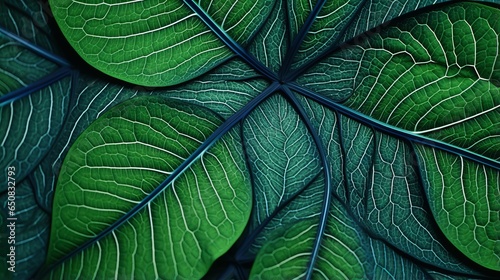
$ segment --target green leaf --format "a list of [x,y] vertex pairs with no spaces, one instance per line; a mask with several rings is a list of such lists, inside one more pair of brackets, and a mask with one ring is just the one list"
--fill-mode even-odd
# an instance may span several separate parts
[[[208,136],[221,122],[211,111],[195,106],[155,97],[151,98],[136,98],[116,106],[86,129],[71,148],[63,164],[54,201],[54,210],[51,237],[47,263],[51,264],[59,260],[82,244],[94,239],[95,243],[85,251],[77,250],[69,263],[64,263],[52,272],[52,277],[66,275],[105,278],[122,276],[171,278],[177,275],[188,278],[199,278],[206,272],[214,260],[227,251],[242,232],[250,213],[251,190],[245,175],[245,171],[240,169],[243,159],[241,152],[237,147],[238,137],[230,133],[205,153],[184,173],[172,179],[170,185],[161,187],[156,198],[151,196],[157,186],[181,164]],[[126,220],[122,226],[100,240],[99,233],[109,227],[116,228],[115,222],[132,209],[137,209],[137,214]],[[96,268],[82,270],[84,264]],[[136,208],[139,204],[143,205],[142,209]]]
[[[309,134],[305,125],[301,122],[299,117],[285,99],[279,96],[272,96],[252,112],[243,124],[243,134],[245,141],[245,146],[248,156],[249,168],[254,176],[253,184],[255,196],[254,222],[257,226],[265,219],[281,204],[306,186],[317,174],[316,170],[320,169],[320,164],[314,142]],[[301,177],[296,174],[303,174]]]
[[36,167],[31,174],[36,188],[35,188],[40,205],[45,209],[51,209],[57,178],[59,174],[62,163],[69,149],[78,137],[92,122],[111,108],[119,103],[138,95],[147,95],[150,91],[131,88],[107,82],[88,75],[80,75],[75,82],[75,91],[72,95],[65,124],[61,129],[56,141],[52,146],[50,151]]
[[37,189],[39,200],[47,210],[52,206],[53,192],[62,162],[68,150],[76,139],[92,122],[113,106],[125,100],[138,96],[158,95],[199,105],[210,109],[226,118],[242,107],[267,86],[265,81],[257,78],[255,72],[237,60],[232,61],[218,67],[201,77],[196,81],[172,89],[160,90],[135,86],[122,85],[103,80],[91,75],[80,75],[67,118],[66,124],[62,129],[56,143],[52,147],[51,151],[36,168],[33,173],[34,178],[37,183]]
[[[339,199],[350,206],[352,217],[365,227],[370,234],[385,241],[415,258],[438,267],[464,272],[468,271],[459,260],[450,255],[446,239],[441,237],[439,229],[433,222],[432,216],[424,198],[425,194],[420,185],[416,162],[412,155],[412,147],[403,141],[388,136],[345,117],[338,118],[333,112],[313,102],[305,100],[308,113],[317,128],[324,143],[328,143],[328,157],[331,163],[331,168],[334,178],[343,174],[348,174],[344,179],[338,178],[333,183],[334,192]],[[345,159],[342,165],[336,160],[339,156]],[[337,134],[342,131],[341,135]]]
[[[201,75],[219,64],[231,56],[230,50],[218,39],[195,13],[180,0],[170,1],[131,1],[120,3],[93,3],[51,0],[51,8],[62,31],[74,48],[88,63],[107,74],[135,84],[150,86],[163,86],[177,84]],[[203,2],[199,4],[201,9],[235,40],[242,44],[247,43],[252,35],[270,11],[270,0],[238,1],[234,3],[223,1]]]
[[390,23],[390,21],[398,17],[423,8],[429,7],[438,3],[447,2],[446,0],[433,0],[413,1],[399,0],[393,1],[389,4],[382,0],[377,0],[373,1],[363,1],[359,7],[359,11],[356,15],[352,17],[352,23],[343,36],[342,41],[345,42],[352,38],[354,38],[373,28],[379,30]]
[[[497,9],[469,4],[461,4],[408,19],[389,27],[357,45],[334,54],[309,71],[302,77],[304,84],[336,100],[347,99],[345,105],[362,113],[399,128],[459,146],[494,159],[499,157],[500,145],[493,139],[500,131],[494,124],[500,121],[498,111],[500,106],[498,82],[500,78],[500,62],[496,59],[499,46],[498,41],[485,39],[498,36],[500,28],[496,19]],[[335,76],[329,76],[334,70],[339,70],[343,73],[338,84]],[[329,68],[325,66],[334,63],[340,66]],[[476,59],[478,55],[484,56],[482,60]],[[464,47],[470,44],[476,47]]]
[[[500,62],[496,59],[499,45],[498,41],[490,41],[485,38],[497,37],[500,32],[497,17],[498,10],[477,4],[463,3],[402,20],[354,46],[335,53],[310,70],[299,79],[306,85],[366,115],[381,121],[404,133],[422,137],[422,143],[438,141],[444,143],[442,150],[432,149],[426,153],[446,153],[450,144],[458,147],[459,154],[494,165],[500,151],[500,144],[495,138],[499,132],[497,124],[500,120],[500,91],[497,86]],[[429,156],[422,157],[423,186],[429,195],[431,208],[441,230],[457,248],[477,262],[491,269],[500,269],[500,263],[498,259],[499,223],[498,217],[483,223],[472,221],[466,231],[473,235],[477,226],[482,227],[483,237],[476,236],[477,243],[475,248],[456,233],[457,221],[439,216],[442,207],[439,203],[443,188],[460,189],[491,188],[499,185],[495,179],[489,183],[461,174],[454,175],[451,171],[441,172],[439,166],[445,163],[432,163]],[[387,175],[375,165],[372,174],[374,181],[382,191],[384,185],[418,185],[418,174],[413,170],[412,180],[399,183],[395,181],[397,169],[387,170]],[[470,201],[472,208],[491,207],[492,213],[500,207],[499,199],[488,198],[484,194]],[[439,174],[450,181],[427,180],[426,174]],[[488,177],[496,178],[499,171],[478,165],[491,171]],[[343,74],[341,79],[330,76],[330,71],[339,71]],[[375,224],[388,223],[387,216],[381,216]],[[384,201],[374,197],[376,211],[384,206],[376,205]],[[393,159],[383,159],[385,155],[380,153],[381,162],[398,162]],[[453,161],[452,170],[461,168],[458,162]],[[490,210],[485,210],[481,217],[491,217]],[[378,194],[376,186],[370,186],[370,193]],[[398,207],[410,210],[416,203]],[[456,219],[470,215],[463,212]],[[357,166],[361,159],[354,159],[353,163]],[[368,218],[376,213],[369,210]],[[420,236],[412,238],[418,243]],[[479,54],[486,59],[476,59]],[[411,154],[411,148],[407,149],[406,154]],[[334,63],[338,67],[326,67]],[[486,248],[481,254],[478,248]],[[484,200],[490,201],[486,206]],[[389,147],[396,144],[385,144]]]

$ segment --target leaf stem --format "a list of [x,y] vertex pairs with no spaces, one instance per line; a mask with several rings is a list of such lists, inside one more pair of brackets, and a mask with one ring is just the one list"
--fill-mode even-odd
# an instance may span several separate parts
[[278,76],[282,79],[288,77],[288,71],[290,68],[294,58],[298,50],[307,34],[314,22],[319,13],[326,2],[326,0],[319,0],[313,9],[308,16],[306,20],[291,44],[287,52],[283,61],[283,64],[279,71]]
[[287,86],[282,86],[283,90],[291,103],[295,108],[307,127],[312,136],[315,143],[318,148],[318,150],[323,167],[325,186],[323,196],[323,202],[318,229],[309,265],[308,265],[305,279],[312,279],[315,264],[318,258],[322,239],[326,229],[328,217],[332,195],[331,178],[330,170],[327,158],[322,141],[313,126],[303,107],[295,95]]
[[277,75],[265,66],[233,39],[202,9],[192,0],[182,0],[194,13],[198,15],[201,20],[215,33],[217,37],[223,41],[226,46],[227,46],[243,60],[249,64],[255,69],[263,75],[273,81],[277,81]]
[[2,27],[0,27],[0,33],[13,40],[19,43],[24,47],[33,52],[61,66],[65,66],[69,67],[70,65],[71,64],[61,57],[58,56],[42,48],[23,38],[9,31],[8,31]]

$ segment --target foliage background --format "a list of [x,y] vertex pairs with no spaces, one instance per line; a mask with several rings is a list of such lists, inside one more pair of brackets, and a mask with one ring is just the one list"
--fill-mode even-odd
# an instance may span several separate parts
[[[45,262],[50,247],[50,230],[54,191],[66,155],[80,135],[88,135],[98,125],[88,126],[116,105],[136,97],[169,97],[169,104],[181,104],[176,110],[200,113],[189,125],[207,130],[182,158],[199,151],[217,154],[216,158],[240,154],[222,169],[241,173],[244,177],[228,176],[228,186],[252,187],[236,192],[239,200],[249,202],[249,191],[253,194],[252,208],[230,220],[239,225],[243,234],[235,246],[231,247],[240,234],[235,234],[221,252],[213,253],[199,271],[208,270],[216,258],[231,248],[213,267],[209,275],[224,266],[226,273],[247,277],[253,264],[253,276],[258,277],[276,262],[283,262],[278,273],[300,275],[319,271],[354,278],[368,275],[375,278],[412,276],[435,278],[493,278],[496,272],[472,262],[470,258],[498,271],[499,245],[499,125],[498,61],[488,59],[490,51],[498,53],[499,18],[491,15],[490,28],[473,57],[483,57],[472,63],[466,59],[471,42],[465,40],[440,54],[431,55],[431,61],[458,53],[457,64],[443,72],[417,60],[426,56],[418,48],[426,44],[426,33],[416,35],[418,44],[396,32],[415,26],[414,17],[432,10],[428,8],[388,22],[383,21],[428,5],[413,6],[398,2],[382,17],[384,8],[372,15],[361,6],[350,24],[359,28],[341,28],[313,39],[307,36],[299,52],[294,54],[294,38],[302,33],[300,24],[283,26],[287,14],[281,5],[270,5],[268,22],[256,29],[260,32],[236,40],[235,46],[245,45],[236,56],[226,49],[222,51],[223,60],[186,77],[167,87],[136,86],[99,73],[80,58],[60,33],[46,1],[5,1],[1,3],[1,40],[2,94],[1,98],[2,166],[16,165],[17,240],[17,278],[30,278]],[[441,75],[456,79],[436,86],[451,95],[458,93],[463,99],[453,99],[433,115],[416,105],[402,112],[403,118],[384,115],[410,91],[417,86],[402,82],[387,99],[376,94],[392,84],[371,80],[382,69],[395,69],[384,74],[393,79],[401,75],[422,84]],[[448,115],[472,121],[446,129],[432,129],[438,121],[450,122]],[[405,58],[381,52],[369,52],[370,48],[384,48],[394,54],[409,51],[418,67],[407,66]],[[311,28],[312,35],[344,15],[335,14]],[[449,169],[441,184],[431,163],[434,156],[436,164]],[[48,263],[68,255],[75,248],[63,248],[59,253],[49,253]],[[407,132],[419,126],[431,127],[425,137]],[[153,191],[165,178],[152,178],[148,192]],[[439,208],[454,209],[451,218],[440,216]],[[181,147],[167,148],[177,155],[190,144],[181,141]],[[487,232],[474,243],[478,223]],[[297,15],[300,22],[307,22],[308,8]],[[440,205],[439,200],[449,188],[447,205]],[[431,100],[435,96],[422,94],[414,102]],[[187,267],[174,255],[172,266]],[[471,7],[471,22],[486,15],[473,13]],[[278,74],[287,88],[273,83]],[[391,45],[389,41],[397,36],[404,43]],[[304,71],[296,71],[305,61],[311,65]],[[490,249],[488,254],[475,253],[482,246]],[[118,218],[110,215],[111,221],[99,221],[110,226]],[[214,152],[222,140],[228,148]],[[359,75],[361,86],[349,87]],[[183,162],[172,162],[171,173]],[[221,174],[221,168],[216,168],[206,174]],[[208,130],[205,118],[216,124]],[[256,61],[244,57],[248,52],[256,57]],[[424,114],[428,122],[415,123]],[[71,263],[68,269],[77,271],[80,267]],[[211,238],[201,238],[200,243],[210,243]],[[463,208],[473,215],[462,217]],[[463,199],[462,190],[472,190]],[[301,256],[285,262],[289,255]],[[436,51],[430,42],[427,52]],[[162,103],[146,98],[148,104]],[[5,173],[0,175],[2,183],[7,180]],[[196,164],[189,169],[200,173]],[[322,12],[334,8],[327,4]],[[257,69],[260,64],[271,71]],[[94,240],[105,243],[104,236]],[[86,261],[102,259],[90,256]]]

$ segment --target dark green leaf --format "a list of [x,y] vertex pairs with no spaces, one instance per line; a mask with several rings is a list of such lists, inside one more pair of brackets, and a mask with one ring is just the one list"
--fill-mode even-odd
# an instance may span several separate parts
[[[15,272],[10,275],[10,271],[4,270],[0,273],[4,279],[31,279],[35,273],[34,267],[38,267],[42,265],[45,260],[45,256],[47,249],[50,227],[50,214],[45,212],[38,204],[34,190],[34,187],[29,178],[17,183],[15,190],[15,199],[8,199],[8,192],[2,194],[1,199],[3,201],[2,206],[2,220],[0,223],[1,229],[8,228],[9,230],[0,232],[1,239],[7,250],[6,254],[14,255],[15,259]],[[10,206],[15,205],[15,220],[6,220],[13,217],[8,216]],[[11,236],[10,228],[6,227],[12,222],[15,222],[15,234]],[[15,248],[12,254],[11,250],[11,246]],[[8,256],[6,261],[10,261],[10,256]],[[11,204],[13,200],[15,204]]]
[[[32,22],[22,15],[19,8],[7,3],[2,3],[2,9],[0,13],[3,22],[10,30],[0,27],[0,150],[1,170],[7,170],[8,165],[16,168],[16,178],[19,182],[34,168],[50,149],[60,131],[66,115],[72,87],[71,74],[64,61],[59,60],[53,55],[41,49],[35,44],[19,36],[26,36],[26,28],[35,28]],[[48,42],[47,35],[43,33],[30,38],[41,45]],[[7,182],[7,174],[3,171],[0,175],[0,181]],[[25,10],[40,8],[40,5],[31,5]],[[6,190],[6,184],[1,184],[0,190]]]

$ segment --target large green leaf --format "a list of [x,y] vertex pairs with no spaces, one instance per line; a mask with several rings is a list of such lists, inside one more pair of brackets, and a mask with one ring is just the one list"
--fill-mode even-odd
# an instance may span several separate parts
[[417,149],[425,168],[422,175],[424,183],[428,191],[429,203],[441,228],[450,241],[466,255],[477,262],[489,268],[498,270],[500,262],[500,221],[499,217],[500,209],[500,173],[496,170],[456,155],[451,155],[441,151],[437,151],[419,145]]
[[[193,78],[206,72],[231,56],[231,51],[212,33],[199,16],[180,0],[130,1],[119,3],[112,3],[92,1],[82,2],[51,0],[51,7],[61,29],[77,52],[95,67],[107,74],[137,84],[151,86],[160,86],[176,84]],[[222,1],[200,2],[200,8],[237,42],[243,44],[247,42],[269,12],[272,5],[270,0],[259,0],[255,1],[238,1],[234,2]]]
[[[298,79],[316,91],[320,91],[347,106],[417,137],[424,135],[430,138],[421,138],[423,142],[434,142],[432,139],[452,144],[468,158],[476,158],[482,162],[496,165],[500,148],[500,142],[496,138],[499,133],[500,111],[500,91],[497,85],[500,63],[497,59],[499,41],[486,38],[498,38],[500,27],[497,9],[467,3],[448,7],[398,22],[396,26],[389,26],[380,32],[352,47],[334,53]],[[472,259],[492,269],[499,269],[500,221],[495,214],[499,208],[497,170],[480,165],[476,168],[487,168],[491,174],[485,175],[490,181],[455,173],[462,169],[460,161],[453,161],[452,169],[442,173],[440,165],[448,165],[428,155],[434,153],[445,154],[452,149],[445,146],[441,149],[428,151],[422,158],[422,184],[429,195],[431,209],[437,217],[438,224],[450,241]],[[481,222],[471,217],[466,230],[459,234],[455,230],[470,213],[456,210],[455,197],[450,197],[448,206],[438,203],[445,189],[455,189],[454,194],[468,192],[458,190],[467,189],[474,193],[476,188],[484,194],[476,197],[461,197],[459,201],[470,203],[471,212],[480,211],[487,222]],[[384,175],[375,167],[373,175],[376,184],[397,186],[415,184],[417,179],[400,183],[394,182],[395,175],[386,177],[390,180],[384,183]],[[431,180],[428,176],[439,173],[450,180],[445,182],[437,179]],[[344,73],[341,81],[329,73],[338,69]],[[441,217],[442,210],[454,212],[450,217]],[[334,63],[340,66],[331,68],[326,66]],[[377,194],[376,188],[372,185],[371,192]],[[379,154],[382,158],[394,154]],[[464,240],[476,240],[476,245]],[[384,162],[395,162],[390,158]],[[401,209],[411,209],[409,205]],[[477,59],[480,54],[484,59]]]
[[[238,138],[230,134],[204,153],[182,174],[172,179],[168,185],[155,189],[169,175],[209,136],[221,121],[214,114],[196,106],[158,98],[136,98],[115,107],[92,124],[77,140],[70,150],[63,164],[54,201],[52,229],[47,263],[51,264],[59,260],[82,244],[97,237],[109,226],[116,227],[115,222],[133,208],[138,213],[106,238],[97,241],[87,251],[79,252],[67,265],[63,263],[51,276],[70,275],[74,277],[108,277],[171,278],[177,275],[185,278],[200,277],[207,271],[213,261],[227,250],[243,230],[250,212],[251,191],[244,170],[240,169],[243,159],[241,152],[238,148]],[[82,270],[84,264],[96,268],[91,270]]]

